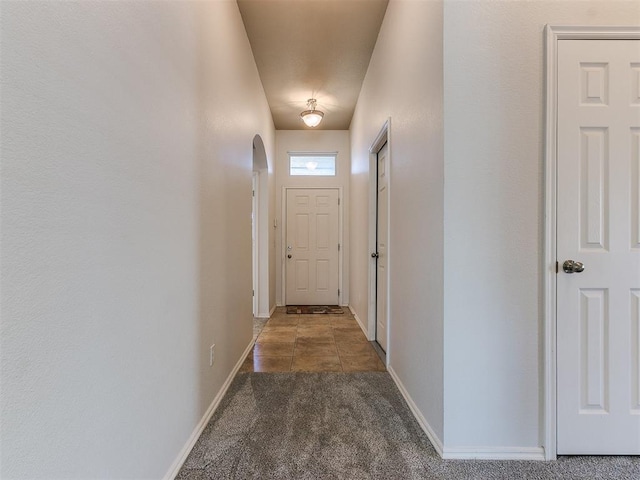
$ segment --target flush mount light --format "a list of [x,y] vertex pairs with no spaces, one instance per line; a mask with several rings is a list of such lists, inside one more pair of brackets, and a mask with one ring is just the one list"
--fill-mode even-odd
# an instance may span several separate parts
[[319,125],[323,118],[324,113],[322,111],[316,110],[317,101],[312,98],[307,101],[308,110],[303,111],[300,115],[301,118],[307,126],[311,127],[315,127]]

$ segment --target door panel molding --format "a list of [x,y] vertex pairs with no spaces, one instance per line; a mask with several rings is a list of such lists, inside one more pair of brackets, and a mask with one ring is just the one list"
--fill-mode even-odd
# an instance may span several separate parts
[[544,319],[543,324],[543,357],[544,367],[542,387],[543,416],[542,421],[542,442],[546,460],[555,460],[557,456],[557,412],[556,408],[557,392],[556,388],[557,374],[557,338],[556,334],[557,320],[556,309],[557,305],[556,286],[557,233],[556,229],[557,213],[557,151],[558,139],[557,135],[558,91],[558,41],[563,40],[590,40],[617,39],[636,40],[640,39],[640,27],[630,26],[561,26],[545,25],[546,43],[546,62],[545,92],[546,100],[545,120],[544,209],[545,213],[544,230],[544,254],[542,258]]
[[339,203],[338,206],[338,235],[340,247],[338,254],[338,286],[339,290],[338,305],[343,306],[344,290],[343,281],[344,257],[344,203],[343,186],[331,186],[327,187],[321,186],[314,187],[304,186],[282,186],[281,218],[282,220],[281,237],[281,293],[283,305],[287,305],[286,291],[287,285],[286,275],[287,245],[287,192],[290,190],[334,190],[338,192]]

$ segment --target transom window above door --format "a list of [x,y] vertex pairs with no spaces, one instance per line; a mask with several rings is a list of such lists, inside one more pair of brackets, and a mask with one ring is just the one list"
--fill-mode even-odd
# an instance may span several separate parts
[[336,161],[337,153],[289,153],[290,176],[336,176]]

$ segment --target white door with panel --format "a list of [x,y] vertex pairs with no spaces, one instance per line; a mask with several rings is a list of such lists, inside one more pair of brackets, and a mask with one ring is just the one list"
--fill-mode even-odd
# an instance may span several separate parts
[[339,253],[340,248],[339,229],[339,189],[286,189],[286,244],[285,249],[286,305],[339,305]]
[[376,341],[386,353],[388,340],[387,317],[388,285],[388,170],[388,148],[386,143],[377,154],[377,228],[376,237],[377,247],[375,255],[376,261]]
[[640,40],[560,40],[558,48],[557,190],[557,454],[640,454]]

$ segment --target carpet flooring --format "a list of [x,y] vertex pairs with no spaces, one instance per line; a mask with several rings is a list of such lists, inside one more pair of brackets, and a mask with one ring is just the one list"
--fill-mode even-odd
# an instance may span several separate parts
[[503,480],[526,479],[531,480],[554,479],[572,480],[597,479],[640,480],[640,459],[636,457],[562,457],[556,462],[512,461],[460,461],[440,459],[412,415],[389,374],[381,373],[239,373],[177,476],[177,480],[232,479],[404,479],[464,480],[497,479]]

